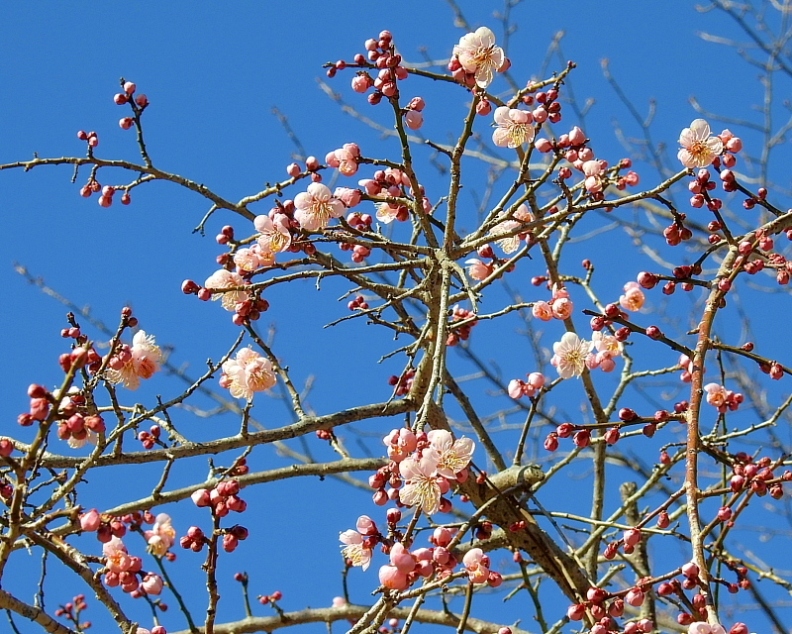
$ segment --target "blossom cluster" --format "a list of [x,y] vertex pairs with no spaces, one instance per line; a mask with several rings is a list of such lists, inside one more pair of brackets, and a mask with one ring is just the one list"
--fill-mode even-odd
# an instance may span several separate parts
[[163,557],[171,560],[176,558],[169,550],[175,542],[176,533],[169,515],[161,513],[155,517],[149,512],[132,514],[121,517],[111,517],[101,514],[95,509],[91,509],[79,515],[80,529],[87,532],[95,532],[102,545],[105,560],[104,583],[109,587],[120,586],[124,592],[130,593],[133,599],[148,595],[159,595],[164,587],[164,580],[158,574],[144,571],[142,558],[130,554],[122,539],[127,534],[127,524],[138,530],[143,523],[153,524],[151,528],[142,532],[147,542],[149,552],[156,557]]
[[148,379],[159,370],[163,361],[163,353],[156,343],[154,335],[148,335],[144,330],[140,330],[133,335],[132,345],[122,344],[113,351],[108,362],[107,379],[113,383],[119,383],[128,389],[134,390],[139,387],[141,379]]
[[[421,547],[410,550],[404,543],[390,539],[381,533],[372,519],[364,515],[357,519],[356,528],[340,532],[339,539],[342,544],[342,554],[348,567],[360,567],[365,571],[370,565],[376,545],[381,544],[389,562],[379,568],[379,579],[383,587],[394,590],[406,590],[419,579],[435,575],[441,578],[451,575],[460,562],[459,555],[449,548],[457,530],[438,526],[430,537],[431,547]],[[490,560],[480,547],[468,549],[460,559],[470,583],[487,584],[494,588],[502,583],[501,574],[491,570]],[[388,511],[389,534],[395,533],[397,523],[401,518],[401,512],[395,508]]]
[[565,320],[571,317],[574,309],[574,305],[566,288],[559,285],[554,285],[552,289],[552,296],[549,302],[541,300],[534,303],[532,307],[532,316],[543,321],[549,321],[554,318],[560,320]]
[[[469,438],[454,439],[450,432],[443,430],[434,430],[417,435],[408,428],[393,430],[384,440],[391,463],[372,477],[371,486],[376,489],[375,502],[385,503],[389,498],[407,506],[416,506],[429,516],[443,510],[450,510],[451,502],[443,497],[451,488],[453,482],[467,479],[467,468],[475,448],[475,443]],[[391,488],[387,494],[384,490],[386,480],[390,482]]]

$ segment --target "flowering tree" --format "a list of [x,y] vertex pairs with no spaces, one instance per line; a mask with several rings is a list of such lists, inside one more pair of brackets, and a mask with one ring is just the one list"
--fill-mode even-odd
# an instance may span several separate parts
[[[161,168],[150,156],[144,132],[151,101],[132,81],[122,80],[114,101],[124,111],[118,126],[136,136],[139,160],[105,159],[96,132],[79,131],[85,156],[34,159],[1,165],[0,171],[70,164],[79,178],[80,195],[104,207],[132,204],[136,190],[160,179],[194,191],[212,205],[197,227],[203,231],[223,213],[217,262],[180,285],[195,311],[226,310],[239,335],[195,378],[173,365],[156,340],[156,323],[144,323],[126,306],[115,329],[104,330],[76,310],[68,313],[57,387],[34,378],[17,429],[0,438],[3,513],[0,525],[0,603],[16,632],[33,623],[54,634],[85,632],[88,603],[108,613],[103,632],[264,632],[316,622],[341,623],[353,633],[406,631],[424,624],[503,634],[538,631],[747,633],[750,625],[787,631],[775,603],[790,587],[790,575],[745,553],[739,527],[785,512],[788,442],[776,434],[792,400],[763,385],[792,372],[777,349],[756,348],[746,334],[750,321],[737,311],[759,291],[786,290],[792,269],[784,253],[792,222],[767,177],[768,157],[702,115],[680,130],[674,170],[658,161],[639,175],[629,157],[599,155],[596,138],[571,120],[573,61],[536,80],[512,63],[489,27],[467,28],[443,65],[408,64],[389,30],[365,41],[364,51],[327,66],[328,80],[346,79],[355,98],[372,105],[380,125],[390,125],[399,149],[390,154],[352,142],[287,167],[288,176],[234,202],[199,182]],[[320,529],[339,534],[342,572],[332,606],[285,610],[279,590],[258,597],[275,612],[264,615],[250,607],[248,584],[262,582],[239,571],[245,615],[229,607],[222,568],[243,550],[258,558],[271,546],[246,499],[255,487],[312,476],[333,476],[369,492],[373,501],[350,508],[348,525]],[[319,415],[288,365],[307,350],[290,349],[260,326],[267,315],[313,310],[307,299],[290,307],[277,292],[306,280],[340,284],[345,310],[327,318],[332,325],[371,326],[388,341],[384,361],[400,368],[382,376],[380,393]],[[35,601],[6,581],[31,551],[44,562],[56,559],[77,596],[67,604],[42,568]],[[451,144],[422,136],[433,102],[428,92],[465,106]],[[91,491],[104,474],[133,467],[156,472],[155,485],[142,493],[106,490],[95,506]],[[481,353],[489,345],[501,350],[516,326],[523,330],[520,375],[505,375]],[[235,415],[238,425],[203,436],[181,420],[183,412],[218,413]],[[162,378],[165,369],[187,383],[167,396],[138,399],[135,391]],[[463,188],[479,179],[483,164],[489,167],[489,195],[475,208]],[[603,228],[618,228],[632,239],[633,253],[613,258],[618,242]],[[762,39],[769,73],[783,67],[781,49]],[[491,599],[520,601],[521,623]],[[289,405],[287,422],[272,413],[273,395]],[[750,310],[755,327],[770,328],[772,314]],[[289,457],[289,466],[271,467],[269,448]],[[744,15],[726,3],[718,5],[751,31]],[[350,592],[350,584],[365,583],[374,594]],[[45,592],[61,605],[53,610],[44,606]],[[762,609],[749,612],[746,595]],[[137,605],[151,608],[145,622]]]

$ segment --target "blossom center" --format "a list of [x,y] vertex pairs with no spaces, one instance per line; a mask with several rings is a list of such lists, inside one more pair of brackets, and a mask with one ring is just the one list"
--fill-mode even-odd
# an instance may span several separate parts
[[710,151],[707,145],[702,141],[694,141],[688,149],[691,155],[698,159],[702,159],[707,157],[710,155]]

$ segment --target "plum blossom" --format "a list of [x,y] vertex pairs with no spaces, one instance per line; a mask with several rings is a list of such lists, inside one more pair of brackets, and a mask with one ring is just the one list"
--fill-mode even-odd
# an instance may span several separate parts
[[376,208],[376,218],[384,224],[389,224],[398,218],[400,206],[387,202],[379,202],[375,204]]
[[345,545],[342,549],[342,556],[355,567],[360,567],[365,571],[369,566],[372,558],[373,550],[368,546],[364,536],[354,529],[349,529],[340,533],[339,540]]
[[238,249],[234,255],[233,260],[238,270],[244,272],[252,272],[259,268],[272,266],[275,262],[273,253],[267,250],[262,250],[258,244],[254,244],[252,247]]
[[493,237],[497,245],[507,254],[512,253],[518,249],[521,241],[520,234],[511,235],[506,237],[498,238],[499,235],[511,233],[526,223],[534,222],[534,218],[528,208],[525,204],[520,204],[511,216],[508,211],[504,211],[500,217],[503,218],[490,233]]
[[433,430],[426,434],[431,446],[437,452],[438,458],[436,469],[437,474],[449,479],[455,479],[457,474],[467,467],[475,449],[475,443],[470,439],[465,437],[455,440],[450,432],[443,430]]
[[532,313],[533,317],[541,320],[542,321],[550,321],[553,317],[553,312],[551,304],[543,300],[539,300],[532,305]]
[[593,159],[583,162],[581,168],[586,178],[584,182],[587,191],[591,193],[596,193],[602,191],[603,187],[602,179],[601,178],[605,171],[602,161]]
[[467,274],[474,280],[479,281],[483,281],[492,274],[493,268],[491,264],[486,263],[479,259],[475,258],[472,258],[465,261],[467,267]]
[[337,218],[343,215],[345,207],[341,201],[333,197],[329,188],[321,183],[311,183],[308,187],[306,192],[301,192],[295,197],[294,202],[296,209],[294,217],[303,229],[309,231],[316,231],[325,227],[331,218]]
[[501,106],[495,109],[494,120],[497,126],[493,133],[493,142],[496,146],[514,149],[526,143],[532,142],[535,136],[535,130],[533,126],[533,118],[531,113],[517,109],[511,109],[506,106]]
[[331,167],[337,168],[340,174],[347,176],[353,176],[358,170],[358,159],[360,156],[360,147],[353,143],[346,143],[343,147],[330,152],[326,157],[327,164]]
[[704,390],[707,394],[706,399],[707,402],[717,408],[721,407],[727,403],[729,392],[724,386],[714,383],[710,383],[704,386]]
[[164,587],[164,580],[157,573],[147,573],[141,582],[140,587],[149,595],[160,595]]
[[235,359],[230,359],[222,364],[223,375],[221,379],[221,386],[228,388],[233,397],[251,400],[255,392],[267,390],[274,386],[276,382],[276,376],[271,362],[250,348],[244,348],[238,351]]
[[705,622],[700,621],[689,624],[688,634],[726,634],[725,628],[719,624],[711,625]]
[[634,281],[624,284],[624,294],[620,296],[619,303],[623,309],[633,312],[640,310],[643,306],[645,302],[645,296],[639,284]]
[[616,368],[613,359],[621,355],[623,348],[622,344],[614,335],[605,334],[600,331],[595,331],[592,335],[592,347],[597,351],[593,358],[587,359],[587,366],[591,369],[598,367],[605,372],[609,372]]
[[338,187],[333,191],[333,196],[338,199],[348,208],[352,208],[358,205],[362,199],[362,192],[358,189],[343,187]]
[[129,570],[133,563],[133,557],[130,556],[125,546],[120,538],[113,536],[109,541],[103,544],[103,554],[107,561],[106,566],[110,572],[119,573]]
[[720,413],[724,413],[729,410],[736,411],[744,400],[744,396],[740,393],[736,393],[727,389],[723,386],[715,383],[709,383],[703,388],[706,393],[706,398],[707,402],[717,408]]
[[679,143],[682,147],[678,153],[678,158],[683,165],[688,168],[696,168],[707,167],[712,161],[717,156],[723,151],[723,141],[719,137],[711,135],[710,125],[703,119],[695,119],[689,128],[683,128],[679,138]]
[[390,460],[399,463],[409,456],[416,449],[418,444],[418,440],[414,432],[407,428],[393,429],[383,440],[384,444],[387,446],[387,453]]
[[560,341],[553,344],[553,348],[554,354],[551,360],[551,364],[556,368],[560,377],[566,379],[573,377],[579,377],[582,373],[586,366],[586,359],[591,348],[591,342],[580,339],[577,334],[570,332],[566,332],[562,337]]
[[469,33],[460,38],[459,44],[454,46],[453,53],[457,58],[465,72],[475,74],[476,82],[479,87],[485,88],[493,81],[495,72],[503,66],[506,59],[502,48],[496,46],[494,33],[488,27],[480,27],[473,33]]
[[145,331],[141,330],[134,334],[132,346],[122,345],[110,360],[107,375],[108,380],[113,383],[122,383],[127,389],[134,390],[139,387],[140,379],[147,379],[160,369],[163,358],[162,350],[157,346],[153,335],[147,335]]
[[489,569],[490,561],[488,556],[484,554],[483,550],[479,548],[472,548],[466,552],[463,558],[463,564],[467,572],[471,582],[480,584],[484,583],[488,580],[490,571]]
[[[226,288],[241,287],[247,286],[245,280],[237,273],[231,272],[225,269],[220,269],[214,273],[205,281],[204,286],[213,291],[221,291]],[[225,310],[234,312],[237,303],[242,303],[248,300],[250,296],[248,292],[244,290],[234,290],[226,292],[214,292],[212,295],[212,301],[220,300]]]
[[254,220],[254,225],[257,231],[261,234],[257,240],[257,244],[262,251],[268,252],[273,254],[287,250],[291,243],[291,235],[287,225],[287,218],[282,214],[276,214],[274,219],[266,215],[259,215]]
[[102,523],[102,518],[97,508],[93,508],[80,515],[79,518],[80,526],[83,531],[92,532],[97,530]]
[[399,590],[406,590],[409,586],[409,582],[408,575],[392,565],[383,565],[379,571],[379,579],[381,584],[388,589]]
[[441,489],[436,477],[436,471],[439,456],[434,451],[424,451],[422,456],[418,459],[413,456],[408,457],[400,463],[400,473],[405,481],[405,486],[399,491],[399,498],[402,503],[408,506],[418,505],[428,516],[435,513],[440,509]]
[[148,544],[149,551],[152,555],[160,557],[165,555],[175,542],[176,532],[172,524],[171,517],[165,513],[161,513],[156,516],[154,525],[151,530],[147,530],[144,534]]

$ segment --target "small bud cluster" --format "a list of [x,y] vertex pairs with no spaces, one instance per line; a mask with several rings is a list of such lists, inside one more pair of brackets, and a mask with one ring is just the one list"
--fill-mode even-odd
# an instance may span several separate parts
[[283,595],[281,591],[277,590],[268,595],[259,595],[257,599],[261,605],[275,604],[282,599]]
[[[455,306],[452,311],[452,321],[449,328],[452,331],[447,335],[446,346],[455,346],[461,341],[467,341],[470,336],[472,328],[478,323],[475,312]],[[464,325],[455,327],[453,322],[465,322]]]
[[396,396],[404,396],[408,395],[412,386],[415,375],[415,369],[408,369],[400,376],[391,375],[388,381],[389,385],[394,386],[394,392]]
[[88,609],[88,605],[84,594],[77,594],[72,601],[58,607],[54,612],[55,616],[59,618],[63,618],[74,625],[80,631],[88,630],[92,625],[90,621],[80,621],[81,613]]
[[[232,478],[220,482],[217,486],[210,490],[204,489],[198,489],[190,496],[197,507],[211,507],[213,516],[220,518],[227,516],[230,511],[241,513],[247,509],[247,503],[239,497],[240,486],[236,479]],[[246,540],[249,535],[248,529],[242,525],[236,524],[221,531],[223,549],[227,552],[233,552],[238,546],[240,541]],[[209,539],[199,527],[194,526],[187,530],[187,534],[180,539],[180,545],[195,552],[200,552],[205,544],[209,543]],[[245,462],[241,459],[233,470],[239,475],[246,473],[248,468]]]
[[241,513],[245,511],[247,507],[247,503],[239,497],[240,487],[239,483],[236,479],[232,478],[220,482],[213,488],[209,490],[202,488],[198,489],[192,493],[191,498],[197,507],[211,507],[213,514],[219,517],[225,517],[232,511]]
[[153,448],[155,445],[166,446],[161,440],[160,442],[161,429],[159,425],[152,425],[148,431],[140,431],[137,436],[138,439],[141,443],[144,449],[148,450]]
[[[337,62],[328,69],[327,75],[332,78],[338,70],[342,70],[348,67],[364,69],[358,71],[351,83],[353,91],[363,94],[374,88],[367,98],[371,105],[378,105],[383,98],[392,99],[398,99],[399,95],[397,82],[408,77],[408,70],[402,64],[402,56],[396,53],[392,35],[388,30],[383,30],[376,39],[372,38],[365,41],[366,54],[359,53],[354,56],[354,63],[350,64],[343,61]],[[377,70],[376,77],[370,75],[369,70]]]
[[773,471],[777,467],[767,456],[756,460],[750,455],[741,452],[736,454],[732,469],[733,474],[730,479],[729,485],[733,493],[749,490],[755,495],[764,496],[769,493],[772,498],[779,500],[783,498],[783,489],[782,482],[792,480],[792,472],[785,470],[781,477],[777,477]]

